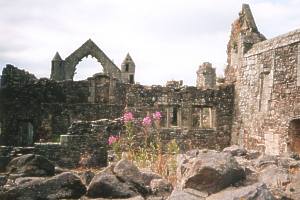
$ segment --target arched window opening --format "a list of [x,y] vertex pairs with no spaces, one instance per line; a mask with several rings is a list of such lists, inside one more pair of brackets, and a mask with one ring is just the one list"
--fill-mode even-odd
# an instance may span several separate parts
[[290,142],[290,150],[296,153],[300,154],[300,119],[295,119],[290,122],[289,130]]
[[101,64],[97,61],[97,59],[89,55],[88,57],[84,57],[76,66],[76,68],[73,80],[76,81],[82,80],[86,80],[88,78],[93,76],[94,74],[103,72],[103,68]]

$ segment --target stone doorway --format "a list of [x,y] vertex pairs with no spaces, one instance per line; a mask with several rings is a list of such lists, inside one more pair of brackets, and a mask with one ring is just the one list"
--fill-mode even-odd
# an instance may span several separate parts
[[291,139],[290,146],[290,150],[293,152],[300,154],[300,117],[299,119],[295,119],[290,122],[289,130],[289,134]]

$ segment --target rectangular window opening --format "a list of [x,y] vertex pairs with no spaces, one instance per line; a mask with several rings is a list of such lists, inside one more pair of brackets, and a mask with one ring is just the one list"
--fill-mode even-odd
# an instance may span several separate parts
[[130,64],[126,63],[125,68],[125,72],[128,72],[129,70],[129,65]]
[[171,121],[172,126],[177,126],[178,125],[177,118],[178,120],[177,115],[178,111],[177,107],[173,107]]
[[132,84],[134,83],[134,75],[129,75],[129,83]]

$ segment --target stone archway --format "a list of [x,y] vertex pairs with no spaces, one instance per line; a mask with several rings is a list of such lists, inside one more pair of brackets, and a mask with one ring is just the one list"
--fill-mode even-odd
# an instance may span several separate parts
[[87,80],[87,79],[92,77],[96,74],[103,73],[103,66],[96,59],[89,55],[88,57],[84,57],[76,66],[73,79],[75,81]]
[[106,55],[90,38],[88,41],[87,41],[64,60],[62,60],[58,53],[57,53],[52,61],[52,64],[51,79],[58,80],[73,80],[74,75],[76,70],[76,65],[85,57],[89,56],[89,55],[96,59],[102,66],[103,68],[103,73],[109,76],[115,77],[116,78],[121,79],[121,71]]
[[300,118],[291,120],[289,126],[289,132],[290,142],[289,146],[291,151],[296,153],[300,154]]

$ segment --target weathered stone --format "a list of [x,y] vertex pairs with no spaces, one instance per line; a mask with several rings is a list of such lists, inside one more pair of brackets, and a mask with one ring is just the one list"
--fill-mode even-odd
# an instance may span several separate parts
[[150,185],[151,181],[154,179],[162,179],[162,177],[158,174],[151,171],[142,171],[141,174],[142,179],[145,185],[148,185],[146,186]]
[[259,168],[261,168],[271,165],[277,165],[278,161],[277,157],[275,156],[265,155],[263,155],[259,157],[256,162],[256,166]]
[[16,178],[14,182],[16,185],[20,185],[28,182],[39,180],[44,180],[47,178],[41,177],[18,177],[20,178]]
[[133,186],[125,182],[118,179],[114,174],[110,173],[107,170],[105,171],[95,175],[88,187],[87,194],[86,196],[94,198],[99,198],[97,197],[106,198],[127,198],[132,197],[140,195],[139,194]]
[[254,185],[243,187],[235,188],[231,187],[224,190],[218,193],[210,195],[210,196],[205,199],[208,200],[275,200],[274,196],[273,196],[264,184],[254,184]]
[[205,200],[207,196],[207,194],[202,193],[196,190],[195,190],[188,188],[189,189],[179,190],[175,190],[173,191],[168,199],[169,200]]
[[142,178],[142,175],[139,169],[130,161],[126,159],[123,159],[116,163],[116,164],[113,170],[114,174],[123,181],[130,182],[137,184],[144,185],[144,182]]
[[300,199],[300,173],[299,171],[293,174],[291,174],[291,182],[286,188],[286,192],[285,190],[286,196],[287,197],[293,199]]
[[259,172],[259,181],[266,184],[268,187],[275,188],[277,187],[282,189],[285,190],[285,186],[291,181],[290,176],[288,169],[285,169],[281,167],[279,167],[275,165],[269,165]]
[[248,159],[257,159],[260,155],[261,157],[261,152],[254,150],[248,150],[246,155],[245,158]]
[[[145,199],[141,196],[135,196],[137,197],[123,198],[114,198],[114,200],[143,200]],[[109,200],[112,198],[93,198],[83,197],[79,200]]]
[[35,180],[24,183],[12,188],[6,192],[0,193],[0,199],[7,200],[12,200],[10,199],[19,200],[23,200],[28,199],[32,200],[47,199],[77,199],[84,195],[86,191],[85,187],[80,180],[80,178],[72,173],[66,172],[45,180]]
[[170,183],[164,179],[153,179],[150,184],[150,187],[153,194],[159,196],[169,196],[173,189],[172,185],[170,184],[172,183]]
[[190,158],[183,164],[178,166],[178,177],[182,177],[181,184],[180,182],[182,188],[190,188],[198,190],[204,192],[215,193],[245,178],[245,174],[244,170],[240,167],[232,155],[229,153],[210,151],[205,152],[200,152],[196,157]]
[[243,144],[247,149],[251,149],[263,152],[272,155],[280,155],[288,150],[299,153],[299,128],[300,124],[299,113],[299,95],[300,75],[295,72],[300,72],[300,29],[267,40],[259,31],[256,25],[249,6],[244,4],[237,20],[232,25],[232,30],[227,50],[228,56],[228,65],[225,71],[225,75],[226,83],[233,83],[235,86],[235,103],[234,108],[235,112],[233,121],[232,132],[232,142],[235,144]]
[[224,148],[223,151],[224,152],[228,152],[232,154],[232,156],[243,156],[247,154],[247,153],[246,149],[240,146],[236,145],[232,145],[232,146]]
[[54,165],[47,159],[42,156],[38,155],[31,154],[27,154],[16,158],[10,161],[7,167],[7,171],[12,174],[19,174],[22,176],[50,176],[54,175],[55,169],[54,170]]
[[59,174],[65,172],[69,171],[68,170],[57,166],[55,166],[55,174]]
[[80,174],[80,177],[83,183],[83,184],[88,185],[89,185],[91,181],[95,175],[95,173],[89,170],[88,171],[84,171],[84,172]]

